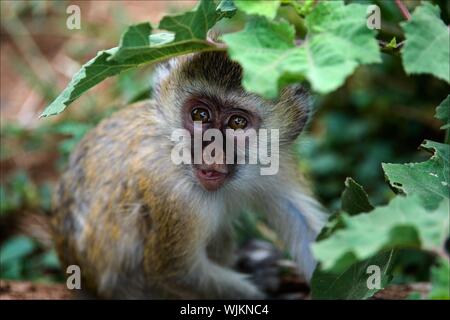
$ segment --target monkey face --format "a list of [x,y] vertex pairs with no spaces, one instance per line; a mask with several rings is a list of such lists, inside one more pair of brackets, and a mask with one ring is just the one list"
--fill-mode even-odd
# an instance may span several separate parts
[[195,96],[188,99],[182,108],[183,122],[183,127],[190,132],[191,140],[191,154],[193,175],[203,188],[208,191],[214,191],[218,189],[228,180],[237,175],[240,168],[238,164],[239,153],[248,154],[249,151],[244,140],[243,148],[240,144],[239,136],[234,132],[241,132],[245,138],[245,135],[252,130],[256,133],[261,121],[257,115],[246,109],[237,105],[230,105],[223,102],[216,98],[205,96]]
[[[261,169],[268,164],[261,162],[259,157],[261,148],[253,147],[260,144],[261,130],[278,131],[275,141],[270,138],[270,144],[266,147],[271,154],[266,159],[290,152],[292,144],[302,130],[308,118],[309,111],[307,94],[299,85],[285,88],[277,100],[269,100],[245,91],[241,84],[242,78],[242,69],[239,64],[230,60],[225,52],[205,52],[197,54],[183,56],[169,60],[158,67],[155,78],[154,96],[156,103],[156,112],[162,135],[172,137],[174,131],[184,129],[190,134],[189,146],[191,162],[184,167],[192,179],[207,191],[214,191],[228,186],[232,190],[254,189],[255,182],[262,174]],[[255,152],[259,156],[256,162],[250,161]],[[235,145],[243,137],[245,142],[240,147]],[[280,146],[280,150],[270,150],[275,143]],[[251,140],[251,132],[255,132],[257,142]],[[228,147],[230,142],[235,142],[233,148]],[[277,174],[277,170],[272,170],[269,174]],[[237,135],[227,135],[230,131]],[[196,137],[200,136],[200,143]]]

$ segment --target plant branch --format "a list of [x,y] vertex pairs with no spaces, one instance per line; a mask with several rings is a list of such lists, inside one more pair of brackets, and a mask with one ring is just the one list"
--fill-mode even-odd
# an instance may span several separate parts
[[400,10],[402,14],[406,20],[410,20],[411,16],[411,15],[408,9],[402,1],[403,0],[395,0],[395,2],[397,6]]

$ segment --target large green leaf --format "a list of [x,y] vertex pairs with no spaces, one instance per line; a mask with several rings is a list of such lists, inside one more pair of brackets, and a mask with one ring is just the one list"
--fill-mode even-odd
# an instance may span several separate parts
[[313,11],[306,18],[306,25],[308,29],[308,35],[304,42],[297,47],[294,42],[295,35],[294,28],[286,22],[272,22],[262,17],[256,17],[248,22],[244,30],[239,32],[223,36],[224,41],[228,44],[230,56],[244,67],[244,74],[243,85],[247,90],[258,93],[269,98],[276,97],[280,86],[307,78],[311,83],[314,90],[321,93],[326,93],[334,90],[340,86],[359,64],[381,62],[378,46],[374,38],[374,33],[366,27],[366,6],[358,4],[344,5],[344,1],[329,1],[319,3]]
[[433,299],[442,300],[440,299],[450,300],[450,271],[449,258],[445,257],[438,260],[439,264],[431,269],[431,283],[432,287],[428,297],[429,299]]
[[384,250],[403,248],[416,248],[436,252],[440,252],[449,233],[449,203],[448,199],[442,201],[436,209],[429,210],[424,207],[420,198],[413,196],[405,197],[397,196],[388,205],[376,208],[370,213],[351,217],[345,214],[342,215],[344,226],[329,237],[313,245],[313,251],[315,256],[321,264],[323,270],[340,274],[353,264],[367,259]]
[[448,95],[446,99],[436,108],[436,113],[435,117],[440,120],[444,122],[444,125],[440,127],[442,128],[440,129],[449,129],[450,127],[450,95]]
[[[164,17],[157,28],[169,31],[169,33],[166,32],[148,36],[151,33],[144,30],[139,34],[133,33],[129,35],[131,29],[122,37],[121,45],[118,50],[110,59],[119,61],[128,60],[132,58],[137,63],[144,63],[196,51],[216,49],[211,43],[206,40],[207,33],[215,24],[219,20],[224,17],[230,17],[235,11],[231,5],[222,1],[216,9],[214,1],[210,0],[202,0],[196,10],[181,15]],[[125,39],[133,36],[134,42],[129,41],[130,45],[122,45]]]
[[341,201],[341,209],[351,215],[355,215],[363,212],[367,212],[372,211],[373,207],[370,203],[367,194],[362,187],[362,186],[357,183],[351,178],[347,178],[345,181],[345,188],[342,194]]
[[144,23],[131,26],[128,29],[122,36],[119,46],[119,48],[126,48],[138,46],[147,46],[150,44],[150,40],[149,36],[152,30],[150,23]]
[[[393,264],[393,257],[394,253],[391,249],[390,251],[380,253],[373,257],[352,265],[344,271],[340,273],[325,272],[319,268],[314,271],[311,283],[312,299],[334,299],[355,300],[366,299],[371,297],[378,291],[386,286],[391,279],[390,270]],[[378,266],[380,269],[380,288],[372,288],[367,285],[367,281],[369,277],[368,270],[368,266]]]
[[162,19],[159,25],[159,29],[167,30],[176,33],[175,41],[183,41],[187,39],[194,39],[203,40],[211,27],[213,27],[216,22],[225,15],[221,10],[217,10],[215,2],[212,0],[202,0],[196,10],[175,16],[167,16]]
[[449,199],[450,187],[450,145],[426,140],[420,147],[434,154],[428,161],[419,163],[397,164],[382,163],[382,167],[392,187],[406,194],[416,194],[421,198],[425,206],[429,208],[433,208],[437,206],[443,198]]
[[60,113],[72,102],[85,92],[108,77],[112,76],[145,63],[152,63],[175,56],[206,50],[216,50],[217,48],[206,40],[207,31],[220,19],[231,14],[232,10],[229,6],[221,7],[224,9],[217,9],[213,0],[202,0],[195,10],[181,15],[163,18],[158,28],[170,31],[151,36],[152,29],[149,23],[143,23],[129,27],[122,36],[119,47],[99,52],[97,56],[84,65],[74,76],[62,93],[43,111],[42,116],[48,116]]
[[[357,214],[364,213],[371,211],[373,207],[370,202],[367,194],[361,185],[355,182],[352,178],[348,177],[345,181],[345,188],[342,194],[341,199],[341,207],[342,211],[352,216]],[[341,218],[341,211],[330,216],[326,225],[322,230],[318,236],[316,240],[322,240],[327,238],[331,235],[337,230],[343,227],[343,222]]]
[[[304,71],[304,56],[302,50],[294,47],[294,39],[295,31],[293,27],[286,22],[270,22],[264,18],[253,18],[247,24],[243,31],[223,36],[224,41],[228,44],[228,51],[231,57],[241,63],[244,69],[243,85],[248,90],[259,93],[268,97],[276,97],[278,90],[278,79],[284,74],[290,71]],[[295,60],[301,61],[295,64]]]
[[36,248],[36,244],[29,237],[23,236],[15,236],[4,243],[1,247],[1,262],[2,266],[6,266],[10,262],[24,257],[31,253]]
[[61,94],[45,109],[41,116],[48,116],[57,114],[65,110],[67,106],[79,97],[85,92],[108,77],[112,76],[136,66],[135,64],[119,63],[107,60],[116,49],[114,48],[109,50],[99,52],[96,57],[87,62],[73,77]]
[[450,30],[440,18],[440,11],[438,6],[434,6],[428,2],[422,2],[422,5],[416,8],[410,20],[401,24],[405,32],[406,42],[402,51],[402,57],[404,68],[408,74],[414,74],[427,73],[435,76],[450,83]]
[[234,3],[237,8],[248,14],[253,15],[259,15],[264,16],[270,19],[274,19],[276,15],[281,2],[280,0],[254,0],[250,1],[246,0],[234,0]]
[[225,17],[232,17],[236,12],[236,8],[233,2],[233,0],[221,0],[217,8]]
[[[312,295],[313,299],[367,299],[387,285],[391,278],[389,273],[392,266],[394,251],[388,251],[379,253],[365,260],[354,263],[340,272],[336,272],[324,271],[320,264],[314,272],[311,282]],[[351,178],[347,178],[345,182],[345,187],[341,199],[343,211],[349,213],[351,216],[371,211],[373,207],[370,203],[367,194],[362,187]],[[340,214],[336,214],[330,218],[329,222],[318,237],[318,241],[328,238],[338,230],[346,226]],[[369,277],[368,271],[368,267],[376,264],[380,269],[380,288],[372,288],[367,285],[367,281]]]

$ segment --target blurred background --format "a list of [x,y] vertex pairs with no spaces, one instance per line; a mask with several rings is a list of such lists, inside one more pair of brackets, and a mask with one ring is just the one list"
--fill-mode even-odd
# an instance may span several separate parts
[[[53,249],[34,240],[23,231],[23,218],[35,214],[49,214],[52,190],[66,164],[70,152],[83,135],[104,117],[128,103],[150,96],[152,66],[130,71],[103,82],[71,105],[63,114],[46,119],[39,119],[39,114],[58,95],[81,65],[94,56],[100,50],[116,46],[127,25],[148,21],[156,25],[162,16],[194,8],[196,1],[175,1],[1,1],[0,41],[1,45],[1,89],[0,214],[1,278],[48,282],[63,281],[63,276]],[[439,122],[434,119],[434,108],[447,96],[449,87],[444,83],[429,76],[407,76],[403,71],[400,56],[383,54],[383,64],[360,67],[339,90],[324,97],[314,96],[315,116],[296,147],[301,157],[300,165],[306,174],[320,200],[331,210],[339,209],[345,178],[352,177],[365,188],[374,204],[386,203],[393,195],[383,177],[381,162],[415,162],[427,159],[429,155],[417,150],[424,138],[443,142],[444,135]],[[401,31],[397,23],[403,19],[393,1],[369,1],[381,6],[382,26],[380,37],[388,41],[395,35],[401,40]],[[406,252],[398,258],[403,259],[407,268],[395,281],[402,282],[406,276],[415,281],[427,280],[429,258],[417,252]],[[247,215],[240,225],[239,237],[242,243],[250,237],[274,240],[271,232],[260,219]],[[67,8],[72,3],[81,8],[81,30],[68,30],[66,26]],[[246,18],[238,14],[233,20],[221,22],[217,29],[222,32],[240,29]],[[299,25],[299,36],[302,32],[301,21],[291,9],[283,7],[279,10],[281,16]],[[449,1],[433,1],[440,5],[445,23],[449,23]],[[407,6],[412,10],[419,1],[406,1]]]

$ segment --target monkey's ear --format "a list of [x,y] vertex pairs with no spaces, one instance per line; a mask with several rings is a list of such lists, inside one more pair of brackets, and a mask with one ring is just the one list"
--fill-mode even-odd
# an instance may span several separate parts
[[155,69],[153,77],[153,98],[158,100],[158,97],[160,97],[163,90],[164,85],[167,81],[169,77],[179,64],[180,63],[179,58],[173,58],[159,64]]
[[282,90],[278,103],[275,106],[276,110],[275,111],[279,118],[278,120],[280,124],[280,137],[287,142],[291,142],[297,138],[304,128],[309,120],[311,106],[311,98],[306,89],[300,85],[293,85],[287,87]]

